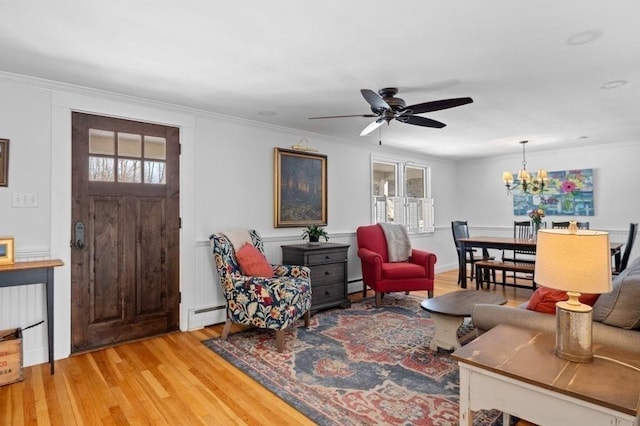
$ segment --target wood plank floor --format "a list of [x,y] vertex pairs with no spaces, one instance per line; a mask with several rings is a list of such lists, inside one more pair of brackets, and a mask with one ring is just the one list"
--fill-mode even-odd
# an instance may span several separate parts
[[[0,425],[122,425],[126,424],[181,425],[215,424],[234,425],[312,425],[310,420],[259,384],[200,343],[204,339],[219,336],[222,330],[221,324],[192,332],[179,332],[73,356],[56,362],[56,375],[50,376],[48,363],[25,368],[23,382],[0,387]],[[457,290],[457,270],[436,275],[435,296]],[[515,306],[529,299],[532,290],[499,287],[490,291],[502,293],[507,297],[509,305]],[[361,292],[351,296],[353,300],[361,299]],[[475,284],[471,282],[470,291],[475,291]],[[418,294],[425,297],[427,292]]]

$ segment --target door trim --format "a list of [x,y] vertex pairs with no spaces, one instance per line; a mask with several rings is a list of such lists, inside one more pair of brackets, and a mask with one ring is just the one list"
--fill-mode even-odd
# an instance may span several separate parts
[[[191,288],[183,288],[182,283],[194,281],[196,276],[194,259],[195,255],[195,245],[188,242],[196,240],[194,221],[195,203],[195,117],[181,112],[158,109],[156,105],[142,100],[132,104],[132,98],[115,95],[106,98],[59,91],[51,92],[51,227],[49,255],[63,260],[66,265],[55,270],[56,287],[54,297],[56,308],[54,359],[68,358],[71,353],[71,277],[70,268],[71,250],[69,246],[69,236],[72,228],[71,213],[71,112],[81,112],[162,124],[179,128],[182,151],[180,159],[180,211],[184,222],[180,232],[180,265],[179,277],[182,295],[182,303],[180,307],[180,330],[186,331],[188,308],[193,306],[195,296]],[[47,359],[47,348],[43,347],[36,358],[44,363]],[[185,217],[185,208],[190,213]]]

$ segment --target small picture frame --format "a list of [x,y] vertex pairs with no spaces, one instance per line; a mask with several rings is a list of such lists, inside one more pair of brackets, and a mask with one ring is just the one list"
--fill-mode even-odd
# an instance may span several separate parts
[[8,187],[8,175],[9,153],[9,139],[0,139],[0,187]]
[[15,263],[14,258],[14,237],[0,237],[0,265],[11,265]]

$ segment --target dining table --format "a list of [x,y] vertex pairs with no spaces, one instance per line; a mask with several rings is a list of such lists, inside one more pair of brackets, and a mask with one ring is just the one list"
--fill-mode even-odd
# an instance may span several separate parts
[[[459,238],[460,248],[459,252],[460,256],[459,260],[461,284],[461,288],[467,288],[467,260],[465,254],[468,249],[479,248],[485,250],[489,249],[508,250],[521,250],[535,252],[536,248],[536,240],[532,239],[527,239],[507,237],[482,236]],[[610,248],[611,254],[614,259],[615,270],[619,271],[621,259],[621,247],[625,244],[620,242],[610,242]]]

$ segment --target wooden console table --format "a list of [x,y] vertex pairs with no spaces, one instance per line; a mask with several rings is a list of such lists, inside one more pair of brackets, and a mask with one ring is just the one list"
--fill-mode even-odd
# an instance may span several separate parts
[[48,343],[48,354],[51,374],[54,374],[54,359],[53,355],[54,345],[54,332],[53,328],[54,320],[54,306],[53,302],[54,286],[54,268],[65,265],[60,259],[54,259],[52,260],[17,262],[11,265],[0,265],[0,287],[6,287],[44,283],[46,292],[47,325]]
[[640,356],[636,353],[594,343],[594,361],[590,363],[578,363],[565,360],[554,355],[555,334],[526,329],[503,324],[494,328],[452,354],[460,365],[460,426],[467,426],[473,423],[473,412],[482,409],[498,409],[505,413],[503,424],[508,424],[509,414],[537,424],[557,426],[573,425],[640,426]]

